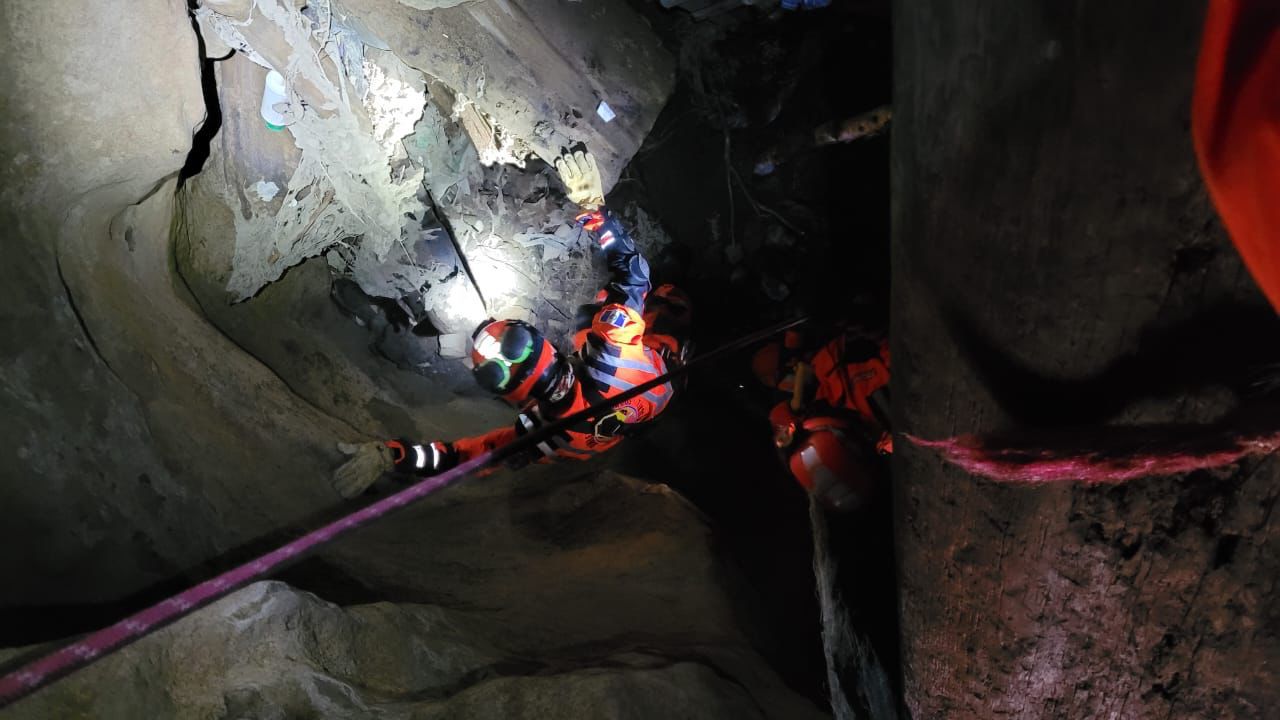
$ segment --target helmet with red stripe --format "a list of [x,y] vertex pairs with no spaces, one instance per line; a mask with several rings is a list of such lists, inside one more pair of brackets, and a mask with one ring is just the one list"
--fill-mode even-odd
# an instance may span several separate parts
[[574,381],[572,367],[534,326],[520,320],[487,320],[472,334],[473,375],[482,387],[518,406],[531,397],[555,403],[566,396]]

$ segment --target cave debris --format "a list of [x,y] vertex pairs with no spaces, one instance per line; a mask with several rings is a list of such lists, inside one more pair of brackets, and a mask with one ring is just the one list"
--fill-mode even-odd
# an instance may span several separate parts
[[260,181],[252,186],[252,190],[257,193],[258,197],[265,202],[270,202],[279,192],[279,188],[274,182],[264,181]]
[[530,149],[496,123],[471,100],[404,64],[396,54],[367,41],[373,33],[338,3],[321,0],[301,9],[287,0],[263,0],[246,9],[223,2],[198,9],[201,26],[284,82],[284,102],[267,102],[264,108],[284,110],[279,118],[301,153],[280,196],[257,184],[249,194],[249,210],[236,220],[236,251],[227,287],[236,300],[245,300],[296,263],[332,248],[328,262],[337,276],[353,279],[365,293],[407,305],[410,317],[446,333],[468,330],[489,313],[517,312],[534,318],[536,314],[518,303],[527,296],[536,308],[546,301],[572,306],[595,282],[595,274],[577,228],[541,162],[525,165]]
[[466,357],[470,348],[470,340],[467,334],[463,333],[451,333],[438,336],[439,348],[439,353],[441,357],[455,359]]
[[289,111],[289,102],[284,77],[277,71],[273,69],[267,73],[265,78],[260,113],[268,129],[274,131],[282,131],[288,121],[285,113]]
[[[358,242],[348,243],[367,265],[402,245],[406,213],[421,213],[424,209],[416,194],[423,177],[422,169],[403,165],[395,175],[389,169],[405,153],[394,134],[411,132],[417,116],[406,117],[425,105],[425,82],[390,54],[374,50],[362,65],[375,78],[362,98],[358,96],[342,54],[344,29],[331,23],[328,0],[308,3],[307,14],[285,0],[264,0],[254,3],[248,15],[222,16],[213,4],[196,11],[202,26],[213,30],[226,43],[269,72],[276,71],[285,79],[292,112],[286,115],[286,126],[302,154],[285,191],[285,201],[272,213],[268,208],[236,221],[236,248],[228,289],[236,300],[247,299],[290,267],[346,239],[359,238]],[[327,188],[323,194],[304,190],[313,186]]]

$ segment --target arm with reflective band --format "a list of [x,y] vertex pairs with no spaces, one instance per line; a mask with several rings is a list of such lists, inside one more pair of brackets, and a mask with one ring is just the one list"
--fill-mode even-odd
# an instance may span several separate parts
[[404,438],[384,442],[394,452],[394,472],[419,477],[430,477],[451,468],[458,462],[456,452],[446,443],[437,441],[421,444]]
[[1280,195],[1280,5],[1271,0],[1212,0],[1208,6],[1196,76],[1192,110],[1192,134],[1201,172],[1215,206],[1251,274],[1273,306],[1280,312]]
[[460,439],[450,443],[458,456],[458,462],[465,462],[480,456],[496,448],[513,442],[518,436],[515,426],[508,426],[487,432],[481,435]]
[[610,279],[605,288],[606,302],[625,305],[639,313],[643,313],[646,296],[651,287],[648,264],[621,223],[602,207],[601,210],[579,216],[579,220],[603,250],[610,275]]
[[[493,430],[484,434],[456,440],[452,444],[460,463],[478,457],[498,447],[511,443],[521,436],[527,434],[543,424],[533,411],[519,414],[513,425]],[[521,457],[513,466],[518,466],[528,462],[551,462],[560,457],[581,460],[590,458],[594,453],[607,448],[601,447],[589,449],[577,447],[583,443],[576,443],[566,434],[553,436],[535,446],[537,451]],[[493,466],[477,472],[478,477],[500,470],[502,466]]]

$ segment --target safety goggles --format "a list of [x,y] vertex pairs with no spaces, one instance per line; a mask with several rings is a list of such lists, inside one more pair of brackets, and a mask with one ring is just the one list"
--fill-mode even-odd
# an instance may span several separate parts
[[512,344],[506,341],[515,336],[514,329],[508,329],[502,339],[486,332],[474,342],[475,352],[485,359],[476,369],[496,367],[500,370],[499,380],[493,385],[496,390],[507,390],[513,377],[512,369],[529,359],[534,349],[534,338],[527,332],[523,333],[524,337],[523,347],[515,351],[508,346],[504,352],[504,345]]

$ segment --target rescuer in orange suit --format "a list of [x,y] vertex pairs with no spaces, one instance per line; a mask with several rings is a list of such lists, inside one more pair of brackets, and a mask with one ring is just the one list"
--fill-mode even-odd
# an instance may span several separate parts
[[850,331],[843,331],[815,351],[805,352],[802,334],[791,330],[782,341],[763,346],[753,358],[753,371],[762,382],[792,396],[775,406],[769,415],[775,444],[796,481],[826,505],[840,511],[853,510],[865,504],[873,494],[878,462],[871,450],[880,455],[892,454],[892,436],[888,426],[890,355],[887,341],[872,343]]
[[[512,441],[549,422],[575,413],[667,372],[672,363],[683,363],[688,349],[689,301],[681,291],[667,284],[650,291],[649,266],[624,228],[604,207],[601,181],[594,157],[580,150],[557,159],[556,166],[568,190],[568,196],[585,210],[577,219],[598,244],[604,254],[611,278],[583,319],[573,342],[578,351],[572,356],[562,356],[534,326],[518,320],[487,320],[472,335],[473,376],[482,387],[504,398],[520,410],[514,425],[450,442],[419,443],[404,439],[339,446],[353,457],[335,472],[334,485],[346,498],[361,494],[385,472],[421,477],[434,475]],[[617,445],[626,434],[657,418],[669,404],[676,389],[668,382],[618,405],[611,414],[577,425],[542,442],[511,463],[517,465],[532,461],[547,462],[561,458],[586,459]]]

